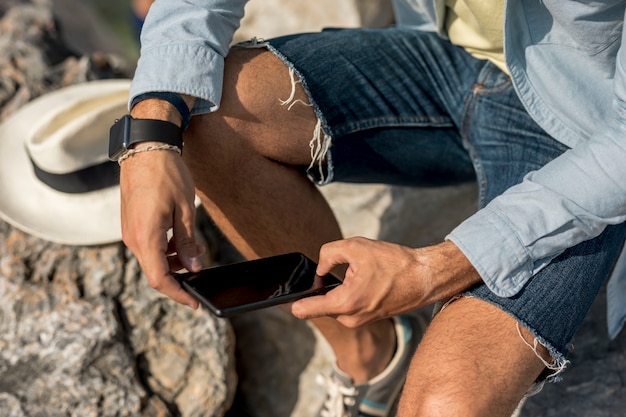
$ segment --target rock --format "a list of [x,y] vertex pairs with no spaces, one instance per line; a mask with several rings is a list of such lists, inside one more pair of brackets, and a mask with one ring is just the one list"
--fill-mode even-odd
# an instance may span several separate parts
[[[212,316],[203,310],[193,310],[175,303],[149,287],[136,260],[121,243],[92,247],[72,247],[47,242],[28,235],[0,220],[0,412],[1,416],[190,416],[223,416],[231,406],[236,391],[237,379],[234,360],[235,339],[231,324]],[[125,78],[129,76],[120,59],[99,51],[79,55],[64,44],[48,1],[0,2],[0,45],[4,53],[0,56],[0,121],[37,96],[70,84],[104,78]]]
[[[18,400],[19,407],[14,403],[10,410],[20,409],[28,415],[54,415],[62,410],[72,410],[79,415],[130,416],[140,414],[142,399],[147,395],[134,371],[134,360],[127,352],[123,343],[119,343],[120,327],[115,317],[115,306],[111,298],[101,297],[89,301],[66,298],[64,291],[51,291],[50,284],[42,285],[28,283],[16,284],[4,276],[0,276],[0,291],[3,295],[0,328],[0,344],[2,348],[0,352],[0,391]],[[116,407],[103,407],[103,402]]]
[[14,230],[5,223],[0,223],[0,292],[4,300],[0,307],[0,409],[0,415],[23,412],[27,415],[57,415],[58,410],[70,410],[78,416],[174,416],[223,416],[231,404],[236,390],[237,377],[234,365],[234,334],[228,321],[216,319],[203,310],[192,310],[174,303],[149,287],[135,259],[119,243],[96,248],[68,247],[42,241]]
[[295,32],[316,31],[320,30],[324,27],[356,27],[360,26],[381,27],[387,26],[393,23],[393,11],[390,0],[366,0],[350,1],[320,0],[313,2],[302,0],[283,1],[279,0],[264,0],[262,1],[251,1],[246,6],[245,15],[240,28],[235,35],[235,41],[247,40],[254,37],[266,39],[272,37]]
[[53,89],[84,81],[107,78],[126,78],[130,76],[130,71],[121,60],[113,55],[106,55],[97,50],[88,55],[80,55],[68,48],[62,40],[57,21],[53,15],[48,0],[30,1],[0,3],[0,47],[3,52],[0,57],[0,121],[27,102]]
[[460,185],[434,188],[389,186],[377,184],[371,185],[349,184],[331,184],[320,189],[328,200],[339,221],[344,236],[362,236],[394,242],[410,246],[423,246],[440,242],[455,226],[475,212],[476,208],[477,188],[475,182]]
[[232,322],[237,335],[237,368],[240,379],[239,394],[232,411],[232,416],[277,417],[300,416],[314,416],[325,393],[315,382],[316,374],[329,370],[334,360],[332,351],[325,340],[318,335],[316,330],[306,322],[298,320],[276,308],[271,308],[233,317]]
[[[136,59],[136,56],[129,54],[129,47],[103,23],[101,17],[93,7],[97,0],[78,1],[74,0],[47,0],[51,3],[52,10],[58,23],[61,40],[70,49],[81,55],[90,55],[96,51],[114,56],[118,59]],[[131,1],[121,1],[111,0],[106,7],[113,9],[118,6],[124,14],[125,20],[130,21],[130,7]],[[127,64],[134,66],[134,62],[128,62]],[[79,20],[75,16],[80,16]]]

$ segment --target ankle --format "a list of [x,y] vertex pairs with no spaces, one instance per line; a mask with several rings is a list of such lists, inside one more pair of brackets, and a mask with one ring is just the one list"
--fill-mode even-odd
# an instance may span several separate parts
[[396,335],[393,320],[389,319],[376,322],[366,327],[356,331],[352,340],[343,346],[350,346],[352,349],[343,349],[337,355],[337,368],[352,378],[354,384],[359,384],[370,380],[384,371],[392,359],[396,350]]

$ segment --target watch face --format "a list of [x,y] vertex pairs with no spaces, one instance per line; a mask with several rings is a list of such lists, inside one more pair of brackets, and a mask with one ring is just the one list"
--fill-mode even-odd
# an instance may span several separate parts
[[116,120],[110,130],[109,147],[109,159],[116,161],[123,155],[128,148],[130,137],[130,125],[131,119],[129,115],[125,115],[120,119]]

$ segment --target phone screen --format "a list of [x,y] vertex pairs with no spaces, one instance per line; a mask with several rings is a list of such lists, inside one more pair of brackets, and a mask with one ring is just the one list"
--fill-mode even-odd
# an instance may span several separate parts
[[223,317],[289,302],[312,295],[322,294],[339,285],[341,281],[332,275],[318,276],[315,272],[317,264],[302,254],[294,252],[287,254],[207,268],[199,272],[180,274],[177,278],[183,287],[194,296],[215,315]]

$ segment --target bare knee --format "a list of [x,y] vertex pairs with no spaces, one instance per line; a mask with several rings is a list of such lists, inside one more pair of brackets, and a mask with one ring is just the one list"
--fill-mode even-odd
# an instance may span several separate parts
[[[443,383],[436,386],[432,386],[419,391],[409,390],[406,386],[402,396],[400,408],[397,415],[399,417],[493,417],[510,417],[519,402],[504,403],[495,401],[489,401],[484,397],[468,397],[464,389],[458,390],[456,383],[448,384]],[[465,381],[465,383],[472,383],[472,381]]]
[[212,175],[223,168],[223,173],[231,176],[244,171],[248,168],[258,170],[261,165],[277,163],[305,168],[312,164],[310,143],[319,133],[319,122],[310,104],[308,97],[294,73],[272,53],[265,49],[235,47],[226,59],[222,99],[218,111],[193,117],[185,138],[185,158],[192,171],[205,175],[205,167],[211,167]]
[[[480,379],[464,372],[461,364],[459,367],[449,366],[434,372],[426,367],[421,367],[414,361],[405,385],[402,395],[398,413],[398,417],[482,417],[491,416],[506,417],[510,416],[514,408],[515,401],[508,402],[494,401],[494,394],[499,395],[498,391],[487,385],[481,385]],[[472,361],[469,356],[465,361]]]
[[[215,118],[219,118],[225,123],[224,127],[233,134],[245,139],[251,148],[268,158],[290,164],[306,164],[309,153],[308,144],[317,122],[317,118],[311,106],[309,98],[299,82],[289,70],[286,64],[281,61],[272,53],[265,49],[253,49],[234,47],[225,61],[224,85],[220,110],[206,119],[208,125],[216,125]],[[290,97],[292,105],[284,105]]]
[[544,368],[544,364],[520,337],[516,320],[505,312],[483,301],[469,298],[461,298],[450,305],[434,318],[419,347],[411,364],[400,404],[399,417],[418,416],[510,416],[533,383]]
[[397,417],[421,417],[425,416],[432,417],[482,417],[487,416],[470,403],[460,401],[459,398],[452,393],[445,393],[442,388],[438,393],[430,393],[424,392],[416,393],[413,402],[412,407],[408,408],[405,407],[397,413]]

